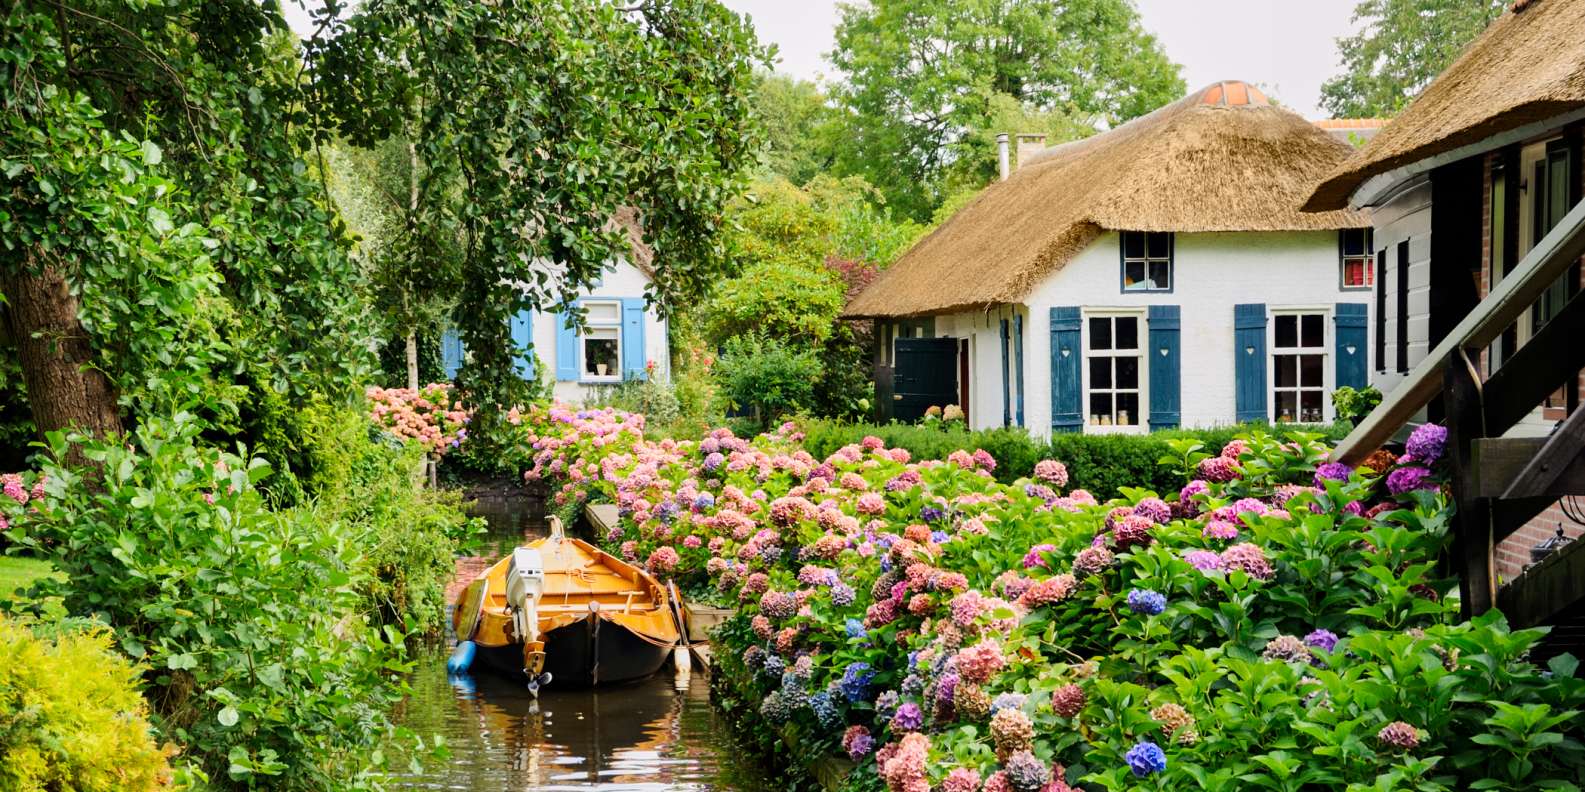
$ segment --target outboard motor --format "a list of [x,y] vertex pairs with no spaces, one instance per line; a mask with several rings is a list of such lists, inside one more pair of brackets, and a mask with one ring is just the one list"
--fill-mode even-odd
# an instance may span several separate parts
[[515,638],[524,643],[530,643],[538,640],[538,626],[537,605],[544,591],[545,579],[544,566],[539,552],[536,548],[520,547],[513,551],[506,577],[506,600],[512,610]]

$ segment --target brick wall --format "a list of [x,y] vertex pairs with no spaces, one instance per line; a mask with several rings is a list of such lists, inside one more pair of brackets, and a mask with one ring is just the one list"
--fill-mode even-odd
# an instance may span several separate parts
[[[1560,503],[1554,503],[1539,515],[1500,543],[1495,549],[1495,562],[1501,581],[1512,580],[1530,561],[1529,553],[1532,547],[1554,536],[1561,525],[1567,538],[1573,539],[1585,534],[1585,527],[1574,522],[1564,513]],[[1491,184],[1493,163],[1499,160],[1500,153],[1487,154],[1483,170],[1483,240],[1480,296],[1483,300],[1490,291],[1492,284]],[[1562,389],[1548,398],[1549,405],[1543,408],[1543,417],[1549,420],[1561,420],[1566,416]],[[1585,404],[1585,382],[1576,377],[1575,386],[1581,394],[1580,402]],[[1483,371],[1488,370],[1487,352],[1483,351],[1480,364]],[[1585,512],[1585,499],[1577,499],[1582,508],[1575,513]],[[1581,271],[1582,287],[1585,287],[1585,271]],[[1585,184],[1581,184],[1581,194],[1585,194]]]

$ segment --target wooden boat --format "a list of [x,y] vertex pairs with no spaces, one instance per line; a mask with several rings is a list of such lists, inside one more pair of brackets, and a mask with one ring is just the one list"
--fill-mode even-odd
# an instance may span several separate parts
[[542,684],[584,686],[642,678],[657,672],[681,639],[681,609],[674,596],[647,572],[608,554],[586,542],[565,536],[559,519],[552,517],[550,536],[524,545],[483,572],[465,588],[453,617],[459,644],[448,667],[460,671],[479,664],[526,681],[533,693]]

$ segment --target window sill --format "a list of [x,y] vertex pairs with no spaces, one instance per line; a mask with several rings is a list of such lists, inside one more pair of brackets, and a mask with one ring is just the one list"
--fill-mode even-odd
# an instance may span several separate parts
[[1122,434],[1133,434],[1142,435],[1148,433],[1147,427],[1140,425],[1103,425],[1087,424],[1084,428],[1084,434],[1097,435]]
[[593,385],[612,385],[621,384],[623,380],[618,376],[597,377],[593,376],[582,377],[577,380],[578,384]]

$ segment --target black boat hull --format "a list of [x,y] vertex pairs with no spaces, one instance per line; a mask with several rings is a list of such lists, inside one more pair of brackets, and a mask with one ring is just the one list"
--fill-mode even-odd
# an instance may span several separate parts
[[[552,674],[552,687],[581,687],[640,679],[653,675],[665,664],[671,653],[670,647],[653,643],[614,623],[596,619],[585,619],[554,629],[544,635],[545,671]],[[474,665],[518,679],[524,679],[522,645],[511,644],[494,647],[478,646]]]

